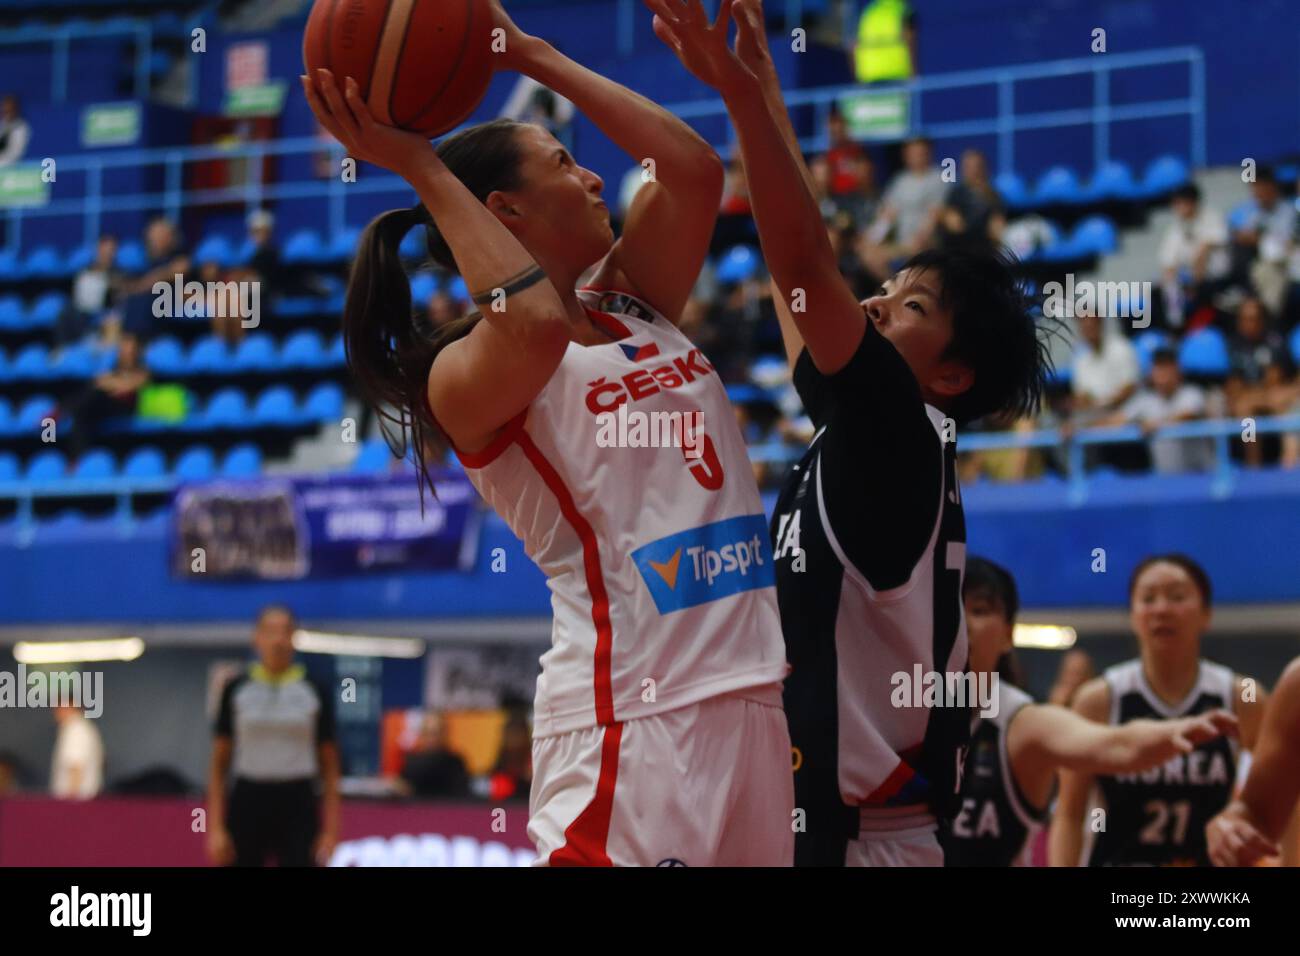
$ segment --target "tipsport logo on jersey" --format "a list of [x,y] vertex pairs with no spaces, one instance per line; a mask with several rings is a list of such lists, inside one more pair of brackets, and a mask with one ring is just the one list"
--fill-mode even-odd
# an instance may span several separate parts
[[713,523],[674,534],[645,545],[633,552],[632,557],[660,613],[665,614],[692,607],[742,592],[775,585],[773,563],[765,552],[768,546],[766,523],[762,515],[748,515]]

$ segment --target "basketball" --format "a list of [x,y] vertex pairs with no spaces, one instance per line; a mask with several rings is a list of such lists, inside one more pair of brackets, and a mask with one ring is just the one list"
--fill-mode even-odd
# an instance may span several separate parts
[[493,70],[490,51],[492,24],[491,9],[485,0],[316,0],[308,17],[303,40],[303,58],[309,72],[322,68],[329,69],[340,83],[349,76],[355,79],[376,121],[433,136],[449,131],[470,115],[485,95]]

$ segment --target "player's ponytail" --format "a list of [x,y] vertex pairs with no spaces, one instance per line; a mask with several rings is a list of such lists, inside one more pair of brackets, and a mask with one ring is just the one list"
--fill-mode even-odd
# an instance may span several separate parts
[[[428,454],[444,442],[426,401],[429,371],[440,349],[467,334],[482,317],[475,312],[432,329],[414,313],[408,277],[398,248],[409,231],[423,225],[430,255],[437,264],[455,271],[455,260],[427,210],[421,205],[382,213],[367,226],[359,240],[344,305],[343,334],[347,362],[361,398],[376,408],[386,442],[399,458],[411,453],[422,485],[432,489],[425,467]],[[467,129],[441,142],[436,149],[445,165],[481,202],[493,191],[519,188],[522,154],[514,135],[525,125],[509,120],[497,120]]]

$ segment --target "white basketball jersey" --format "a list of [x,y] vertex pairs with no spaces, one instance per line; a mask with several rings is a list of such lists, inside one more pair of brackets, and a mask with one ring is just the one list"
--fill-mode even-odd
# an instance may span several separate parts
[[532,404],[480,453],[459,456],[476,488],[523,542],[526,552],[547,576],[553,608],[553,647],[544,655],[535,699],[534,736],[543,737],[667,711],[733,690],[781,681],[787,671],[766,522],[744,443],[723,385],[701,352],[672,324],[646,304],[624,293],[578,290],[592,320],[618,338],[602,345],[570,344],[556,372]]

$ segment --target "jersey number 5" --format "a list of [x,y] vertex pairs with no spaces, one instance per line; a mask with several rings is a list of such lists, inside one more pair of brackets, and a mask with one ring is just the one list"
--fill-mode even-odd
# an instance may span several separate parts
[[724,480],[723,469],[717,456],[715,447],[709,435],[704,435],[700,457],[693,458],[687,454],[688,450],[683,444],[683,456],[688,465],[688,469],[700,485],[711,491],[717,491],[722,487]]

